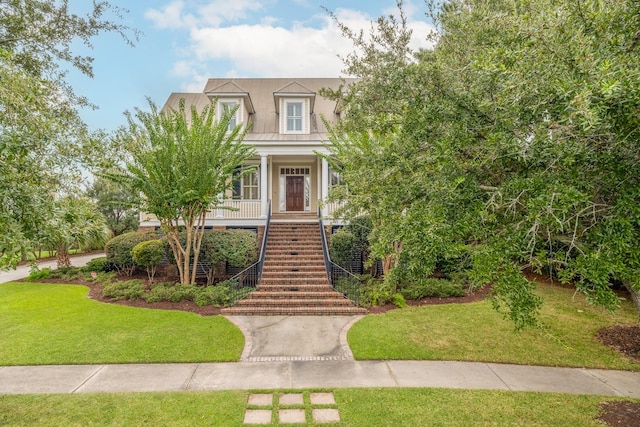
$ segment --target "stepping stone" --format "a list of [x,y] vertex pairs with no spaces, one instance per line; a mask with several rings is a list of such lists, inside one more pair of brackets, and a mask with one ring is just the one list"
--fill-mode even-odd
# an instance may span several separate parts
[[260,406],[271,406],[273,402],[273,398],[272,394],[250,394],[249,396],[248,403],[249,405]]
[[312,409],[312,417],[314,422],[321,423],[339,422],[340,420],[338,409]]
[[288,394],[281,394],[279,400],[279,404],[282,405],[303,405],[304,401],[303,394],[299,393],[290,393]]
[[306,423],[306,415],[304,409],[282,409],[278,411],[279,415],[279,423]]
[[310,398],[312,406],[313,405],[325,405],[334,404],[336,403],[334,397],[333,393],[311,393]]
[[272,412],[271,410],[254,410],[248,409],[245,411],[244,424],[271,424]]

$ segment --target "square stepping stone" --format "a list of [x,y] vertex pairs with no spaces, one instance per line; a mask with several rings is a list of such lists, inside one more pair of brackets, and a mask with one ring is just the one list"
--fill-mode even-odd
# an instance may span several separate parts
[[278,411],[279,419],[279,423],[306,423],[306,415],[304,409],[282,409]]
[[273,395],[271,394],[250,394],[248,399],[248,403],[249,405],[260,406],[272,406],[273,400]]
[[281,406],[284,405],[303,405],[304,403],[303,393],[289,393],[287,394],[281,394],[279,399],[279,403]]
[[317,423],[322,423],[339,422],[340,420],[338,409],[312,409],[312,415],[313,421]]
[[312,406],[313,405],[325,405],[334,404],[336,403],[334,397],[333,393],[329,392],[330,393],[311,393],[310,398]]
[[244,424],[271,424],[272,414],[272,410],[258,410],[246,409],[244,419]]

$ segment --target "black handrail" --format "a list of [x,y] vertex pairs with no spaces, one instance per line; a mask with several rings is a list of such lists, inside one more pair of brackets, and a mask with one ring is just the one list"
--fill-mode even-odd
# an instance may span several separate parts
[[356,306],[360,306],[360,298],[362,283],[360,279],[339,265],[331,261],[323,222],[321,210],[319,201],[318,206],[318,214],[320,231],[324,258],[327,275],[329,283],[335,290],[340,292],[353,301]]
[[239,300],[244,298],[248,293],[256,289],[261,280],[266,250],[268,235],[270,226],[270,222],[272,214],[272,209],[271,200],[269,203],[268,212],[264,232],[262,238],[260,253],[258,261],[227,280],[233,288],[231,294],[229,305],[233,304]]

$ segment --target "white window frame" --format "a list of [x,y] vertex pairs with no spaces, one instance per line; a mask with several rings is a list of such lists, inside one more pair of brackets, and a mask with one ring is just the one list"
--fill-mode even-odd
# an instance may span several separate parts
[[[300,134],[304,133],[305,129],[305,104],[304,100],[300,99],[301,100],[285,100],[284,105],[285,114],[284,123],[285,133],[290,134]],[[299,106],[300,111],[300,115],[289,114],[289,106]],[[294,125],[292,130],[289,126],[291,119],[293,123],[300,123],[300,128],[296,130]]]
[[222,116],[225,109],[232,109],[238,107],[234,115],[229,122],[227,132],[233,131],[236,126],[238,126],[240,119],[240,108],[241,102],[237,99],[222,99],[218,101],[218,120],[220,120]]
[[[234,184],[232,192],[232,200],[260,200],[260,171],[258,167],[250,174],[244,175]],[[244,168],[242,168],[237,172],[242,172]]]

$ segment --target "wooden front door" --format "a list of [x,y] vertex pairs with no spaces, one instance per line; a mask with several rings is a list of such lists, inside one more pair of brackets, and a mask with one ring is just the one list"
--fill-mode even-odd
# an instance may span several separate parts
[[304,211],[304,176],[286,176],[286,211]]

